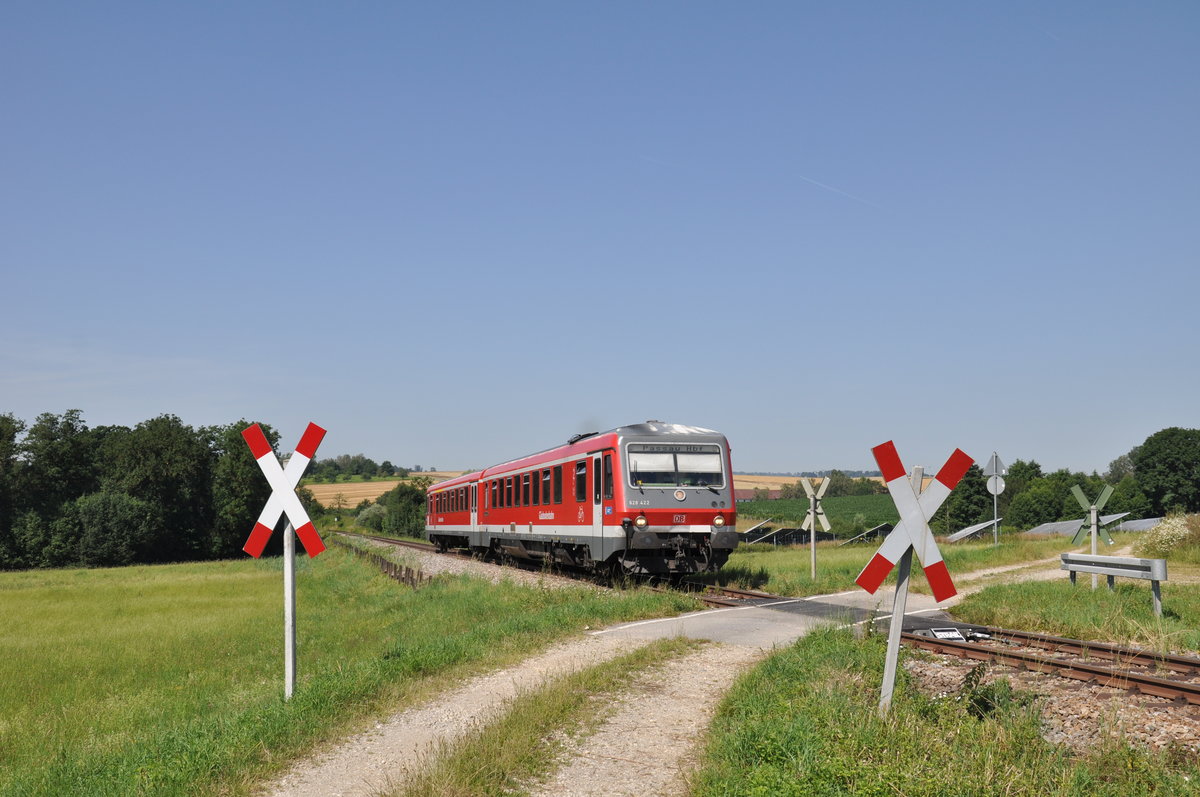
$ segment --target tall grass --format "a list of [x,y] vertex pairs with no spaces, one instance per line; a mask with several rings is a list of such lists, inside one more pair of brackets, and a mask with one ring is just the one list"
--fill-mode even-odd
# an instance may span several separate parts
[[901,668],[890,715],[880,720],[876,712],[886,639],[879,635],[856,640],[849,631],[817,630],[741,678],[723,703],[714,722],[703,767],[694,782],[694,796],[780,797],[790,795],[898,795],[940,797],[964,795],[1072,795],[1189,794],[1200,777],[1200,769],[1194,763],[1181,765],[1170,756],[1139,752],[1118,743],[1078,759],[1040,739],[1038,716],[1018,700],[1004,701],[980,718],[969,712],[968,701],[932,700],[913,690]]
[[507,664],[565,634],[593,625],[666,614],[695,605],[687,598],[636,591],[616,593],[493,585],[466,578],[443,578],[418,591],[399,586],[348,553],[332,549],[324,557],[298,563],[298,686],[291,702],[282,701],[281,560],[224,562],[101,570],[42,571],[0,574],[0,598],[9,619],[0,632],[0,650],[4,650],[4,688],[0,690],[0,795],[240,793],[322,739],[334,738],[368,717],[408,703],[476,670]]
[[1115,591],[1110,592],[1102,579],[1097,590],[1093,591],[1085,575],[1073,586],[1064,574],[1062,581],[1046,581],[992,586],[968,596],[954,608],[955,617],[967,622],[1028,630],[1081,639],[1101,639],[1118,643],[1147,645],[1156,649],[1200,651],[1200,586],[1162,583],[1163,617],[1155,617],[1149,582],[1117,580]]

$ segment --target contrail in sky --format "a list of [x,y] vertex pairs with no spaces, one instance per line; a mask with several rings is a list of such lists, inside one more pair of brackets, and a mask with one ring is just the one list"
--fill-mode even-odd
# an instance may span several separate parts
[[825,184],[810,178],[803,175],[797,175],[801,179],[809,183],[821,188],[883,211],[884,208],[877,204],[849,193]]

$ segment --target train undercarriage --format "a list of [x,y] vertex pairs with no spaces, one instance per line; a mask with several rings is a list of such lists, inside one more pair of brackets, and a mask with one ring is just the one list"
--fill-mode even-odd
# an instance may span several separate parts
[[[471,550],[476,557],[506,563],[520,561],[579,570],[618,579],[637,576],[672,577],[715,571],[725,564],[733,547],[713,547],[711,536],[703,534],[676,534],[641,531],[626,539],[626,545],[603,559],[594,558],[590,544],[551,540],[540,540],[499,536],[489,537],[487,546],[473,545],[467,536],[448,534],[430,534],[429,539],[441,552],[453,548]],[[736,538],[726,541],[723,533],[717,543],[736,543]]]

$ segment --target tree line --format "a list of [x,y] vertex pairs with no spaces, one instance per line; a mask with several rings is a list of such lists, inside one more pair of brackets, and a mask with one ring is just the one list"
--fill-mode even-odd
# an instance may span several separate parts
[[324,483],[348,480],[356,476],[367,478],[384,477],[406,478],[409,474],[409,469],[393,465],[388,459],[379,464],[362,453],[351,455],[342,455],[332,458],[314,460],[306,472],[306,477],[309,481]]
[[[1062,469],[1045,474],[1037,461],[1016,460],[1008,468],[1005,491],[997,499],[998,513],[1004,526],[1015,529],[1028,529],[1045,523],[1082,518],[1085,514],[1072,494],[1071,487],[1078,485],[1089,499],[1096,499],[1106,485],[1114,487],[1113,494],[1103,509],[1103,515],[1129,512],[1132,518],[1155,517],[1177,512],[1200,512],[1200,430],[1172,427],[1152,434],[1140,445],[1113,460],[1104,474],[1073,472]],[[937,533],[949,533],[993,518],[993,500],[980,467],[973,465],[930,523]]]
[[[133,426],[87,426],[79,409],[60,414],[43,413],[30,425],[10,414],[0,414],[0,569],[73,566],[105,566],[237,557],[271,491],[240,433],[252,423],[243,419],[225,426],[191,427],[168,413]],[[302,487],[299,494],[311,516],[319,515],[322,509]],[[280,435],[268,425],[259,423],[273,447]],[[282,534],[274,534],[270,551],[280,549]]]

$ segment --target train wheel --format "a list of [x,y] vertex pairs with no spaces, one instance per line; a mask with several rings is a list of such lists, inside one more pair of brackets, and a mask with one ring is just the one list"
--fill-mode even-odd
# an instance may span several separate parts
[[629,579],[623,563],[620,559],[615,559],[610,563],[609,570],[609,581],[614,588],[625,588],[628,584]]

